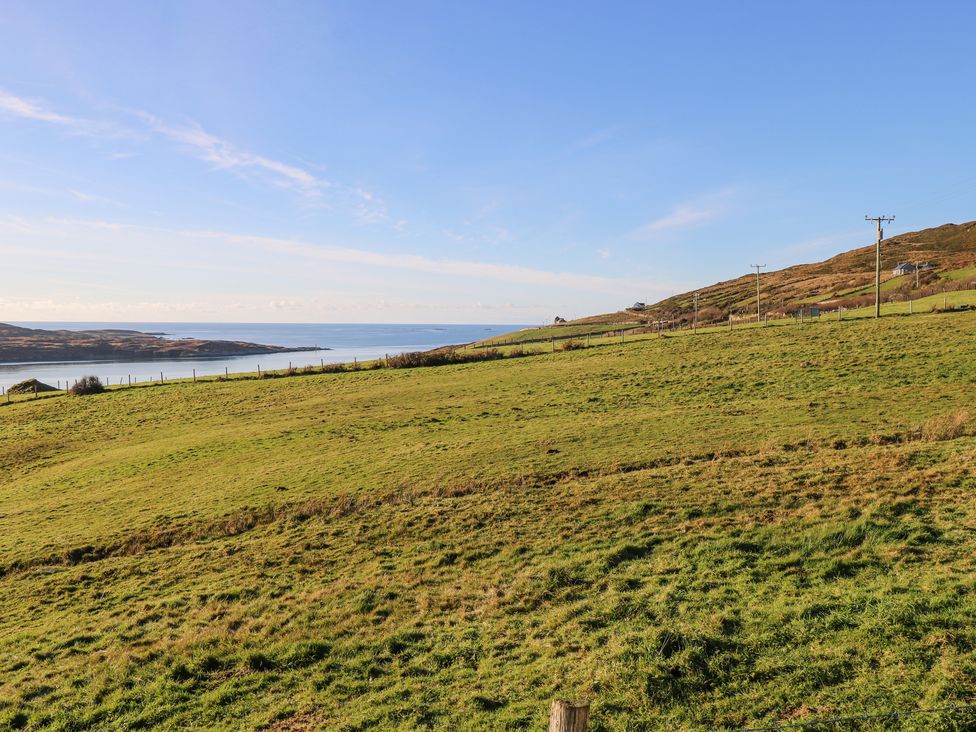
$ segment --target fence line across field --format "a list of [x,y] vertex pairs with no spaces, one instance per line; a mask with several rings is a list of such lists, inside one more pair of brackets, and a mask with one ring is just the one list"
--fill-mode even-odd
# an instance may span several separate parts
[[[667,333],[679,333],[720,332],[724,329],[721,323],[703,327],[693,322],[683,323],[662,319],[657,321],[631,325],[631,327],[528,339],[473,343],[461,346],[444,347],[454,351],[467,348],[483,351],[496,348],[518,347],[520,355],[545,353],[547,343],[550,352],[555,353],[557,343],[575,342],[578,346],[605,345],[619,336],[619,343],[625,343],[628,336],[651,335],[662,337]],[[109,387],[142,386],[154,383],[161,385],[170,382],[189,382],[241,379],[265,378],[271,375],[289,375],[298,372],[313,372],[317,368],[313,363],[297,367],[290,361],[288,367],[269,371],[256,364],[256,371],[241,371],[231,375],[225,365],[223,374],[198,375],[193,367],[190,375],[167,378],[163,371],[157,376],[141,377],[130,375],[119,376],[119,384],[112,384],[112,377],[105,377],[104,385]],[[803,324],[813,320],[821,321],[831,314],[836,314],[838,320],[843,320],[849,309],[840,307],[836,310],[809,313],[803,307],[793,315],[781,315],[772,322],[792,322]],[[726,332],[732,332],[737,324],[752,329],[769,325],[770,320],[768,311],[758,323],[753,317],[729,315]],[[319,367],[323,373],[330,367],[338,367],[339,371],[359,371],[363,366],[355,355],[352,361],[326,365],[321,357]],[[73,385],[78,383],[78,379],[66,378],[62,389],[60,378],[54,391],[69,394]],[[390,367],[391,355],[386,354],[374,360],[384,367]],[[5,398],[6,404],[11,402],[11,390],[0,386],[0,399]],[[964,311],[976,309],[972,304],[953,305],[952,311]],[[907,300],[908,312],[890,314],[901,316],[914,314],[912,300]],[[525,345],[543,345],[543,351],[526,352]],[[35,386],[32,397],[42,398]],[[945,302],[942,312],[951,312]],[[604,343],[591,343],[602,338]],[[928,313],[939,312],[935,307]]]

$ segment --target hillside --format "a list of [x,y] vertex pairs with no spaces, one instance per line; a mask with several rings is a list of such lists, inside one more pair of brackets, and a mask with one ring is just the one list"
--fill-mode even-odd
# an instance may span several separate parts
[[[550,698],[563,695],[593,699],[593,731],[724,728],[969,702],[976,677],[976,516],[973,430],[976,312],[797,324],[618,342],[571,351],[455,366],[120,388],[95,397],[51,398],[0,405],[0,729],[542,730]],[[973,719],[936,713],[904,722],[903,729],[964,729]]]
[[52,330],[27,328],[0,323],[0,362],[28,362],[115,359],[133,359],[215,357],[315,350],[311,348],[291,348],[232,341],[216,341],[196,339],[169,339],[153,334],[117,329],[93,330]]
[[[949,224],[887,238],[882,245],[882,274],[887,297],[925,296],[944,286],[954,287],[963,284],[960,280],[976,279],[976,221],[962,224]],[[802,307],[821,303],[825,308],[856,307],[873,300],[875,249],[874,244],[842,253],[820,263],[804,264],[762,274],[762,309],[775,317]],[[753,315],[756,308],[756,281],[754,273],[699,289],[704,320],[722,320],[732,315]],[[571,321],[571,324],[594,324],[664,320],[685,322],[693,311],[693,292],[688,292],[665,299],[641,311],[628,310]],[[930,262],[934,268],[921,272],[917,289],[914,276],[893,277],[891,270],[901,262]]]

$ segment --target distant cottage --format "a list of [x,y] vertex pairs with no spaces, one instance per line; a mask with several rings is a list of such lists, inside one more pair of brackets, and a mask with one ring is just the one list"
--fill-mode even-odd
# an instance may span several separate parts
[[566,319],[562,318],[563,317],[557,315],[554,319],[554,324],[562,324],[567,322]]
[[641,310],[645,308],[646,308],[646,304],[643,302],[635,302],[631,307],[630,309],[635,310]]
[[908,262],[899,263],[892,271],[892,275],[897,276],[904,275],[913,273],[917,271],[923,271],[933,269],[935,264],[927,261],[914,265]]

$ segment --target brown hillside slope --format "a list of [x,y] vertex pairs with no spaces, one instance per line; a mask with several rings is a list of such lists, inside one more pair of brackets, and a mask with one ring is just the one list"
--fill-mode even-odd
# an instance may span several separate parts
[[[803,304],[830,303],[855,295],[874,282],[874,246],[870,245],[839,254],[822,262],[797,265],[762,275],[763,311],[779,313],[793,309]],[[898,235],[885,240],[882,245],[882,280],[887,282],[893,279],[891,271],[899,262],[932,262],[933,270],[924,272],[919,282],[923,287],[937,281],[946,272],[976,265],[976,221],[960,224],[946,224],[938,227]],[[752,273],[700,289],[700,307],[709,309],[709,314],[715,319],[733,314],[755,313],[756,280]],[[693,292],[688,292],[665,299],[639,312],[625,311],[573,321],[590,323],[681,318],[693,309]],[[904,286],[914,288],[914,278],[905,278]],[[900,283],[890,282],[889,287]]]

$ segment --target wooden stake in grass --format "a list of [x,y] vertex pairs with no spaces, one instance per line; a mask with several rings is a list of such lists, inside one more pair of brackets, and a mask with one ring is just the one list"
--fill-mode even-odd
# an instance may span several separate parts
[[548,732],[588,732],[589,703],[583,702],[574,702],[559,700],[553,700],[551,707],[550,720]]

